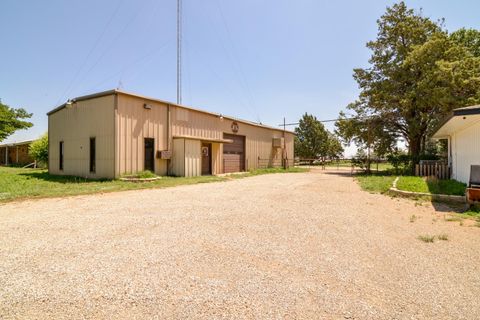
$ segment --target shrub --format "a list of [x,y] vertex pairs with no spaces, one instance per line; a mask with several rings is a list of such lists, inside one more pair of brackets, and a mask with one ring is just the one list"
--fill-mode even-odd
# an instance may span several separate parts
[[397,150],[387,155],[387,160],[393,167],[396,175],[397,174],[403,174],[410,173],[410,171],[412,167],[412,161],[411,156],[402,151]]
[[148,170],[145,171],[142,171],[137,173],[136,176],[138,176],[138,178],[153,178],[157,176],[152,172]]
[[429,243],[433,243],[435,239],[435,236],[427,235],[421,235],[417,237],[419,238],[418,239],[424,242]]
[[39,163],[41,164],[48,165],[48,135],[46,132],[41,138],[31,143],[29,147],[29,153],[31,157]]
[[444,233],[441,234],[436,237],[440,240],[444,241],[448,241],[448,235]]

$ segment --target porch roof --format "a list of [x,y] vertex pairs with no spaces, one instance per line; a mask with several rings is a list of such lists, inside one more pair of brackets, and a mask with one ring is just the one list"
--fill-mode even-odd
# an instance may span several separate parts
[[454,133],[462,130],[480,121],[480,105],[476,105],[463,108],[454,109],[450,115],[442,122],[432,137],[435,139],[441,139],[446,138],[450,136]]

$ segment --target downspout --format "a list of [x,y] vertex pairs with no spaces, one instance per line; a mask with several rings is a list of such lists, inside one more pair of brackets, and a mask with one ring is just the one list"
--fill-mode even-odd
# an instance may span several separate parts
[[[113,145],[114,150],[113,157],[114,157],[113,176],[115,180],[117,177],[117,172],[118,172],[118,174],[120,170],[119,166],[120,160],[118,155],[117,154],[117,144],[119,132],[118,134],[117,129],[118,107],[118,95],[116,92],[114,95],[114,113],[113,122],[114,128],[114,147]],[[118,171],[117,170],[117,166],[118,167]]]
[[[167,104],[167,148],[168,151],[172,152],[171,147],[171,105],[169,104]],[[171,173],[171,159],[168,159],[167,162],[167,175],[170,175]]]

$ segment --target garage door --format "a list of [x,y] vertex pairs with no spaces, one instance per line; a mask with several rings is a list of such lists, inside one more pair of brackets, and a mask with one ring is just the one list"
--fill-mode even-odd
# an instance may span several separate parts
[[224,172],[227,173],[245,171],[245,136],[234,135],[230,134],[224,134],[224,139],[233,140],[233,143],[225,143],[223,146],[223,152]]

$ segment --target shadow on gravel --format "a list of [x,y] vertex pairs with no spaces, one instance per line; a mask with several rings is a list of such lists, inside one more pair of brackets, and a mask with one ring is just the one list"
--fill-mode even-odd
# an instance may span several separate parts
[[444,203],[432,201],[431,203],[435,210],[435,211],[449,213],[453,211],[454,212],[461,213],[465,211],[465,206],[464,204],[454,203]]

